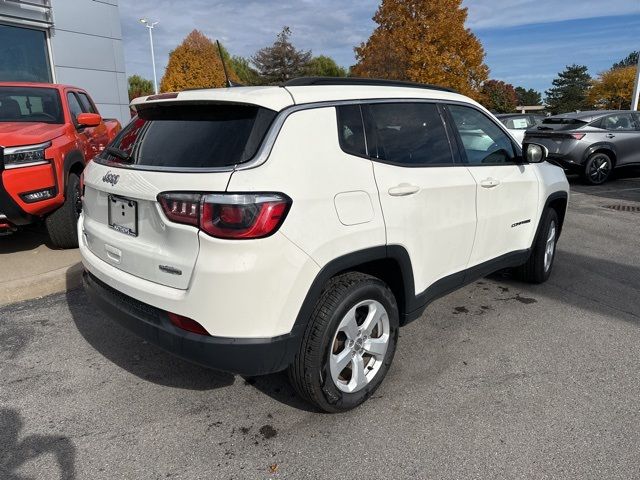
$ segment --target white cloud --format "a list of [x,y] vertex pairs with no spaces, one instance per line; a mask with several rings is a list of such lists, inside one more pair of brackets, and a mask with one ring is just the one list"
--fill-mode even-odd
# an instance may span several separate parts
[[633,14],[640,14],[640,0],[634,0],[496,0],[464,0],[463,5],[468,7],[468,18],[467,25],[472,29],[508,27],[540,23],[546,23],[589,18]]

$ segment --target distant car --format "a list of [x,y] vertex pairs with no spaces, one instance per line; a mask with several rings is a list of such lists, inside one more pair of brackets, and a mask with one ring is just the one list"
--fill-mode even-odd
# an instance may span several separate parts
[[516,140],[521,143],[523,142],[525,131],[538,125],[544,120],[545,116],[537,114],[520,114],[497,114],[496,117],[509,131]]
[[636,112],[624,110],[622,111],[590,111],[570,113],[549,117],[543,120],[542,124],[526,132],[524,142],[532,142],[543,145],[548,149],[548,159],[569,171],[581,173],[586,183],[595,185],[605,183],[614,168],[631,165],[640,164],[640,115]]
[[102,151],[121,129],[118,120],[103,119],[99,114],[92,100],[84,90],[66,85],[39,83],[0,83],[0,236],[12,233],[19,227],[44,220],[52,244],[59,248],[73,248],[78,246],[76,225],[81,205],[81,191],[80,176],[86,164]]

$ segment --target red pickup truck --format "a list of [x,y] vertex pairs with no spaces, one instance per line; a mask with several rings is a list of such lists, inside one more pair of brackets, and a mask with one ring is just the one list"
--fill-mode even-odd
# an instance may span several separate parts
[[44,220],[52,244],[60,249],[78,247],[76,225],[81,206],[81,173],[87,163],[100,153],[121,129],[119,121],[102,119],[89,95],[82,89],[65,85],[34,83],[14,83],[0,82],[0,235],[12,233],[19,227]]

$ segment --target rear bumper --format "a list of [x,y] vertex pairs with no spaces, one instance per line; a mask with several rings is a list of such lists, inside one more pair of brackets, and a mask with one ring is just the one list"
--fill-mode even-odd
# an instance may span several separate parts
[[567,171],[574,172],[578,172],[582,170],[583,166],[582,164],[571,157],[554,154],[550,154],[548,158],[549,162],[557,165]]
[[238,374],[252,376],[277,372],[285,369],[291,362],[298,344],[295,336],[291,334],[270,338],[243,338],[211,337],[195,334],[179,329],[171,323],[166,312],[128,296],[110,287],[88,272],[84,272],[83,279],[85,290],[93,302],[110,318],[147,341],[179,357],[206,367]]

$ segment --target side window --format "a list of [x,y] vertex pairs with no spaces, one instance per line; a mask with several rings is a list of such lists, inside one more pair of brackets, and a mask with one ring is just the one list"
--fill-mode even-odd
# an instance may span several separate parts
[[449,105],[449,109],[461,138],[468,164],[475,165],[484,165],[509,164],[514,163],[516,156],[511,139],[490,119],[483,113],[473,108],[459,105]]
[[96,109],[87,95],[87,94],[81,92],[77,92],[78,97],[80,101],[82,107],[82,111],[85,113],[98,113]]
[[367,156],[365,136],[361,110],[359,105],[346,105],[336,107],[337,115],[339,142],[342,150],[346,153],[358,156]]
[[75,94],[71,92],[67,93],[67,99],[73,123],[77,125],[77,116],[82,113],[83,113],[82,108]]
[[614,130],[618,131],[625,130],[635,130],[636,128],[634,119],[631,113],[620,113],[618,114],[610,115],[603,118],[602,123],[602,128],[609,130]]
[[377,140],[377,158],[384,161],[401,166],[420,166],[453,165],[453,158],[446,131],[438,110],[437,105],[428,103],[381,103],[368,105],[370,120],[367,127],[373,130],[373,134]]

